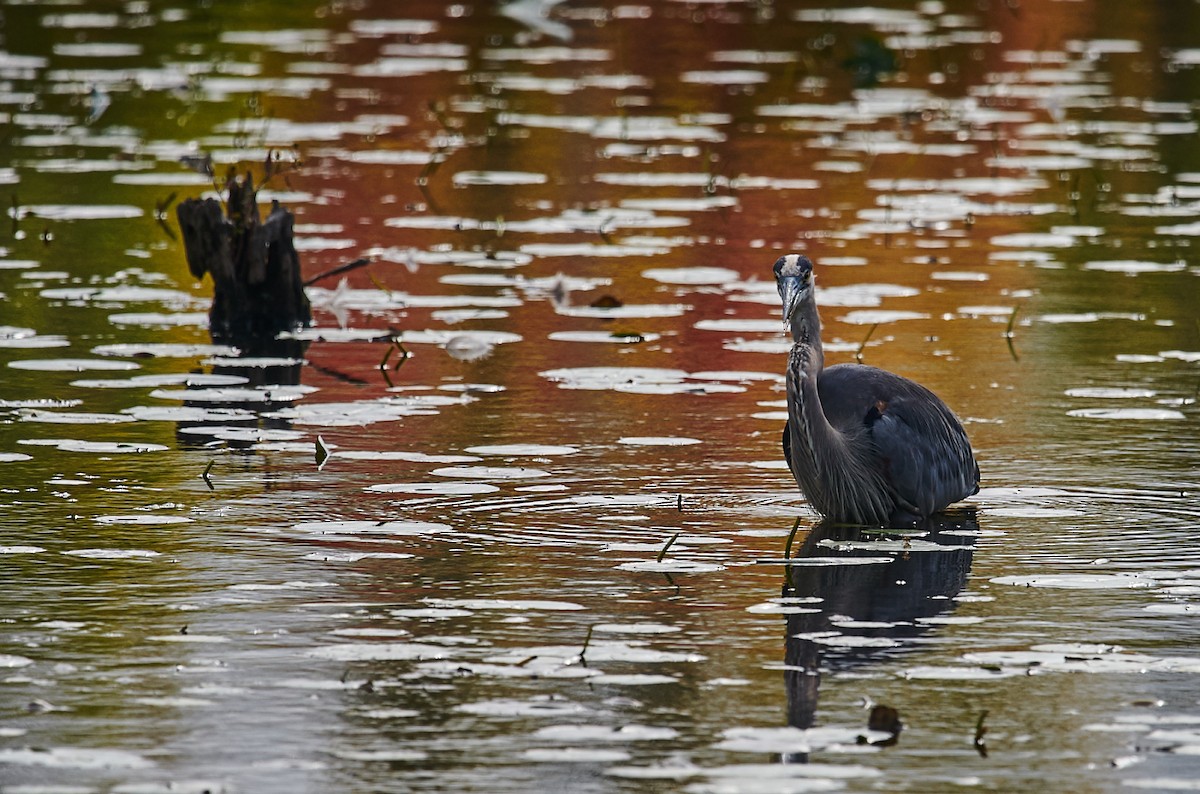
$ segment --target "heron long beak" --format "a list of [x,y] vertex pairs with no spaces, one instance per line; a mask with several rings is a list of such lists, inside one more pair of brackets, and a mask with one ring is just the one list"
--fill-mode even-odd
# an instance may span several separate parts
[[801,302],[805,292],[805,286],[798,277],[781,277],[778,283],[782,301],[782,311],[784,324],[789,325],[793,315]]

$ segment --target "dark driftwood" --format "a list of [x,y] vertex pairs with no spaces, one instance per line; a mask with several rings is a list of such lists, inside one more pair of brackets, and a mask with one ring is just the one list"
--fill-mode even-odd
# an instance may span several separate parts
[[225,206],[215,199],[187,199],[178,206],[177,213],[190,272],[198,279],[209,273],[214,281],[214,296],[210,316],[210,331],[213,341],[244,344],[248,340],[270,340],[281,332],[311,325],[311,307],[304,292],[299,260],[293,241],[294,216],[275,202],[265,221],[260,220],[252,179],[248,176],[243,179],[231,179],[227,184],[229,195]]

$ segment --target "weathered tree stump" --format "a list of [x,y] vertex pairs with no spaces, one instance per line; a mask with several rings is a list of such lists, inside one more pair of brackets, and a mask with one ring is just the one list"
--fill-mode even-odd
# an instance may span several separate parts
[[253,179],[248,173],[243,179],[233,178],[227,181],[228,197],[225,207],[216,199],[187,199],[176,208],[189,269],[196,279],[210,273],[214,283],[214,296],[210,314],[210,332],[214,342],[233,344],[245,347],[272,340],[280,333],[311,325],[311,307],[304,292],[299,259],[293,243],[294,216],[275,201],[264,223],[260,218]]

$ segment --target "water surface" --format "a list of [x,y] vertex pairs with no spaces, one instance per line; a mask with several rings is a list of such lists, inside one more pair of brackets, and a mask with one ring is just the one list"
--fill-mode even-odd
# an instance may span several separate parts
[[[1192,790],[1200,744],[1196,650],[1199,322],[1194,238],[1200,231],[1195,10],[1171,5],[928,2],[857,9],[801,3],[273,3],[197,9],[141,3],[7,4],[0,79],[7,227],[0,249],[0,571],[0,789],[9,792],[1078,790]],[[769,266],[791,250],[816,260],[829,361],[863,360],[921,380],[963,417],[983,469],[983,491],[951,516],[907,534],[822,527],[795,488],[780,453],[787,348]],[[259,194],[293,210],[307,278],[365,256],[372,264],[310,287],[317,323],[275,352],[213,345],[205,327],[210,286],[189,277],[172,211],[179,199],[214,193],[197,162],[258,173],[268,155],[288,164]]]

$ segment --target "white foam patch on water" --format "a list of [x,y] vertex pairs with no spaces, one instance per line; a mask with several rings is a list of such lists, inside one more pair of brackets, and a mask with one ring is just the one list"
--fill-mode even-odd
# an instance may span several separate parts
[[122,750],[94,748],[50,747],[48,748],[0,748],[0,764],[8,764],[54,768],[97,770],[119,770],[148,769],[154,767],[154,763],[138,754]]
[[13,349],[46,349],[70,346],[70,341],[66,336],[52,335],[29,335],[31,336],[7,337],[0,336],[0,348]]
[[684,370],[635,367],[578,367],[542,371],[538,375],[558,383],[564,388],[597,390],[610,389],[620,386],[640,384],[677,384],[688,376]]
[[589,685],[606,684],[617,686],[654,686],[677,683],[679,679],[675,677],[661,674],[602,674],[589,678]]
[[304,359],[288,357],[244,357],[231,355],[229,356],[215,356],[207,358],[201,361],[201,365],[218,367],[233,368],[262,369],[273,367],[289,367],[301,365],[307,363]]
[[447,599],[427,598],[424,602],[435,608],[450,608],[472,610],[533,611],[577,611],[586,609],[583,605],[571,602],[548,600],[496,599]]
[[1067,412],[1069,416],[1080,418],[1110,420],[1165,421],[1173,421],[1187,419],[1182,412],[1172,409],[1158,408],[1085,408],[1083,409],[1074,409]]
[[714,563],[667,558],[660,561],[656,560],[637,561],[621,563],[615,567],[621,570],[636,572],[672,573],[709,573],[725,570],[725,565]]
[[703,319],[696,322],[693,326],[699,330],[706,330],[741,333],[780,333],[786,328],[780,319],[767,319],[717,318],[715,319]]
[[72,381],[70,385],[82,388],[154,388],[164,386],[180,385],[195,387],[220,386],[233,386],[247,383],[248,379],[242,376],[195,373],[176,373],[178,374],[143,375],[122,379],[83,379]]
[[[830,727],[803,729],[792,727],[734,727],[723,730],[723,739],[715,745],[716,749],[739,752],[783,754],[808,753],[833,745],[844,744],[855,745],[860,735],[878,734],[877,739],[890,738],[890,734],[845,728]],[[824,764],[806,765],[804,774],[823,776],[829,774]],[[867,774],[878,775],[874,769]]]
[[947,545],[913,538],[895,539],[897,540],[844,541],[825,539],[818,541],[817,546],[842,551],[863,550],[867,551],[890,552],[901,554],[912,552],[935,552],[954,551],[975,548],[968,545]]
[[242,409],[217,408],[211,409],[183,406],[135,406],[121,411],[139,421],[206,422],[225,423],[254,421],[257,417],[256,413]]
[[353,460],[397,460],[421,463],[449,464],[478,462],[480,458],[474,456],[446,454],[446,455],[390,450],[339,450],[332,453],[335,457]]
[[797,639],[807,640],[816,644],[830,647],[853,648],[889,648],[898,647],[902,644],[897,640],[887,637],[878,637],[844,634],[834,631],[829,632],[810,632],[793,635]]
[[576,454],[579,450],[575,447],[562,445],[515,444],[505,445],[488,445],[469,447],[463,451],[478,455],[511,456],[511,457],[528,456],[544,457]]
[[483,716],[506,717],[567,717],[584,715],[590,711],[587,707],[555,696],[536,696],[527,700],[505,699],[486,700],[455,706],[456,711]]
[[327,427],[358,427],[384,422],[398,421],[406,417],[421,415],[436,415],[436,409],[423,405],[391,402],[384,400],[368,400],[340,403],[308,403],[262,414],[268,418],[283,419],[297,425]]
[[563,306],[556,309],[557,313],[563,316],[582,318],[617,319],[641,319],[678,317],[691,310],[691,306],[680,304],[626,304],[618,306]]
[[127,357],[144,356],[160,358],[193,358],[209,356],[237,356],[237,349],[227,345],[174,343],[123,343],[96,346],[91,349],[92,354],[104,356],[120,356]]
[[1043,588],[1066,589],[1131,589],[1156,587],[1158,582],[1139,574],[1037,574],[1035,575],[1018,575],[995,577],[989,580],[995,584]]
[[1121,273],[1128,275],[1136,275],[1145,273],[1176,272],[1186,270],[1187,266],[1186,262],[1161,263],[1155,262],[1132,260],[1111,260],[1107,261],[1094,261],[1085,263],[1083,267],[1087,270]]
[[191,644],[223,644],[232,641],[227,637],[216,635],[192,634],[174,633],[176,634],[158,635],[154,635],[146,637],[147,641],[168,643]]
[[[1200,781],[1192,778],[1168,777],[1152,777],[1148,778],[1124,778],[1121,783],[1128,788],[1147,789],[1158,792],[1181,791],[1200,791]],[[1197,229],[1196,234],[1200,234],[1200,222]]]
[[172,313],[150,312],[136,312],[134,313],[119,313],[110,315],[108,319],[110,323],[120,326],[136,326],[146,328],[166,328],[187,327],[206,328],[208,324],[208,312],[180,312]]
[[905,668],[898,671],[896,675],[909,680],[981,681],[1011,677],[1026,674],[1024,669],[1009,668],[999,669],[987,669],[976,667],[944,665],[924,665]]
[[136,421],[134,417],[123,414],[112,414],[77,412],[62,412],[33,409],[20,409],[15,413],[21,421],[54,424],[117,424]]
[[368,486],[364,491],[376,493],[401,493],[419,495],[440,495],[449,496],[493,493],[500,490],[497,486],[480,482],[464,482],[424,483],[414,482],[412,483],[390,483]]
[[679,627],[669,625],[653,623],[633,623],[625,624],[603,623],[591,625],[592,632],[623,634],[656,634],[673,633],[679,631]]
[[[643,641],[594,640],[587,646],[585,655],[588,662],[623,662],[641,664],[691,663],[704,661],[705,657],[699,654],[658,650],[648,647]],[[533,657],[562,664],[577,664],[583,649],[581,645],[567,646],[537,646],[505,649],[503,654],[485,659],[490,663],[502,663],[515,664],[523,662]]]
[[149,558],[161,556],[159,552],[141,549],[102,549],[94,548],[63,551],[63,555],[79,557],[89,559],[116,560]]
[[1132,313],[1102,312],[1088,312],[1084,313],[1058,313],[1044,314],[1037,317],[1039,321],[1053,324],[1074,323],[1087,323],[1098,322],[1102,320],[1127,320],[1136,322],[1145,321],[1145,315]]
[[455,187],[496,185],[501,186],[534,185],[544,184],[549,181],[547,175],[541,173],[510,171],[462,171],[453,175],[452,182]]
[[666,741],[678,737],[678,732],[674,729],[631,724],[614,728],[601,725],[565,724],[542,728],[532,733],[532,739],[559,742],[584,742]]
[[22,359],[8,362],[8,366],[15,369],[36,371],[55,372],[113,371],[123,371],[140,369],[140,365],[134,362],[118,361],[106,359]]
[[103,524],[148,525],[146,526],[191,523],[195,520],[184,516],[156,515],[147,513],[143,514],[115,515],[101,516],[92,519],[98,523]]
[[1157,391],[1141,388],[1099,387],[1079,387],[1067,389],[1064,394],[1073,397],[1109,399],[1148,398],[1156,396]]
[[73,439],[20,439],[17,443],[21,444],[41,446],[53,446],[60,451],[71,452],[80,452],[96,454],[118,454],[155,452],[169,450],[167,446],[149,443],[103,442],[96,442]]
[[8,216],[18,219],[27,218],[31,216],[44,220],[67,221],[82,220],[129,219],[141,217],[144,213],[140,207],[125,205],[83,205],[42,204],[38,205],[22,205],[16,210],[9,208]]
[[1200,604],[1188,603],[1161,603],[1146,605],[1143,610],[1154,614],[1169,615],[1185,615],[1200,614]]
[[28,545],[0,545],[0,555],[17,554],[29,554],[40,553],[46,551],[43,547]]
[[617,439],[617,443],[626,445],[637,446],[685,446],[703,443],[701,439],[686,437],[650,436],[628,436]]
[[317,535],[369,535],[420,536],[453,531],[449,525],[435,522],[415,521],[403,521],[328,520],[296,523],[292,527],[292,531]]
[[194,402],[263,403],[296,401],[318,390],[316,386],[294,385],[283,386],[277,385],[252,388],[222,387],[209,387],[193,389],[154,389],[149,396],[161,399]]
[[412,661],[440,659],[446,658],[449,649],[441,646],[414,642],[382,642],[370,643],[335,644],[310,650],[307,655],[321,659],[344,662],[357,661]]
[[0,463],[22,462],[32,459],[32,456],[23,453],[5,452],[0,452]]
[[10,654],[0,654],[0,668],[20,668],[33,664],[33,660],[22,656]]
[[865,309],[852,311],[838,318],[839,321],[855,325],[864,325],[885,324],[902,321],[928,319],[930,315],[926,313],[901,310],[869,310]]
[[654,268],[642,271],[642,277],[664,284],[679,285],[717,285],[738,280],[740,276],[739,272],[726,268],[696,266],[698,267],[668,268]]
[[434,469],[430,473],[435,476],[451,478],[460,478],[490,480],[502,480],[531,479],[551,476],[551,473],[540,469],[521,467],[465,466],[452,466]]
[[555,331],[547,335],[549,339],[556,341],[587,343],[634,344],[657,341],[662,336],[655,333],[623,333],[600,331]]

